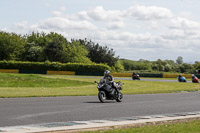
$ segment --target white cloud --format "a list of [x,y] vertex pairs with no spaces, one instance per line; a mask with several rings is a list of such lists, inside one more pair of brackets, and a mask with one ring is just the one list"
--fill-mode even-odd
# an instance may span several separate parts
[[187,11],[184,11],[178,14],[177,15],[177,16],[188,19],[193,19],[194,17],[192,13]]
[[[37,28],[44,30],[51,30],[59,32],[63,34],[69,38],[88,38],[106,45],[115,49],[120,56],[131,59],[138,58],[149,59],[149,60],[161,58],[162,59],[169,59],[175,58],[177,53],[180,55],[186,53],[191,54],[193,49],[200,49],[197,43],[200,43],[200,35],[198,30],[200,27],[199,22],[196,22],[183,17],[180,17],[174,14],[168,9],[160,7],[136,5],[124,10],[106,10],[101,6],[93,8],[88,10],[82,11],[76,14],[61,14],[57,13],[56,17],[49,18],[42,21],[37,24]],[[149,30],[148,32],[140,33],[134,32],[134,28],[133,30],[126,31],[125,28],[129,28],[127,24],[129,20],[136,22],[135,25],[137,24],[140,28],[140,30]],[[98,26],[96,22],[102,22],[106,24],[104,27],[104,25]],[[158,32],[154,33],[156,29]],[[141,21],[146,23],[140,23]],[[194,46],[189,46],[192,44]],[[161,31],[161,29],[165,31]]]
[[84,11],[79,12],[79,14],[78,14],[81,19],[84,19],[98,21],[120,21],[122,19],[123,13],[122,11],[118,10],[106,10],[101,6],[97,6],[97,7]]
[[23,22],[18,22],[13,24],[12,26],[8,28],[9,27],[3,27],[5,28],[1,29],[2,31],[11,32],[15,32],[19,34],[30,32],[29,31],[30,26],[29,28],[28,23],[27,21],[21,21]]
[[175,30],[172,30],[167,33],[166,33],[163,35],[161,36],[165,39],[177,40],[182,39],[186,39],[187,36],[185,34],[183,30],[173,29]]
[[63,31],[68,32],[68,30],[92,30],[96,29],[96,26],[91,23],[87,21],[78,21],[70,20],[66,18],[58,17],[54,17],[50,18],[43,20],[38,23],[36,27],[40,29],[44,29],[45,30],[49,29],[50,30]]
[[[200,35],[200,22],[193,21],[191,20],[186,19],[188,18],[179,17],[175,17],[173,18],[168,21],[167,21],[166,25],[168,28],[167,32],[166,32],[163,34],[161,36],[166,39],[171,39],[175,41],[185,40],[186,43],[189,39],[189,41],[194,40],[199,41]],[[189,42],[188,43],[189,46]]]
[[176,28],[181,29],[198,29],[196,28],[200,29],[200,23],[198,22],[192,21],[185,18],[180,17],[176,17],[176,18],[171,19],[171,24],[170,28],[178,29]]
[[120,29],[124,27],[125,26],[124,22],[118,21],[120,22],[109,22],[107,27],[109,28],[107,29]]
[[131,6],[130,8],[123,10],[106,10],[101,6],[96,7],[88,10],[79,12],[79,17],[83,19],[93,20],[98,21],[120,21],[124,19],[124,18],[131,17],[138,19],[144,20],[161,19],[168,19],[173,17],[173,15],[171,11],[169,9],[161,7],[152,6],[134,5],[136,6]]
[[18,29],[27,29],[28,28],[28,24],[27,26],[28,22],[26,21],[21,21],[23,22],[15,23],[13,27],[17,28]]
[[[155,60],[159,58],[164,59],[170,59],[177,58],[178,55],[184,55],[188,56],[192,53],[200,50],[200,22],[195,21],[190,19],[189,14],[183,13],[188,16],[187,18],[182,15],[175,14],[170,10],[166,8],[154,6],[135,5],[126,9],[120,10],[106,10],[103,6],[99,6],[85,10],[72,14],[66,12],[66,7],[62,6],[59,10],[51,12],[53,16],[39,21],[36,23],[29,25],[26,21],[14,24],[12,28],[8,31],[22,32],[35,30],[33,31],[57,32],[67,37],[67,39],[75,38],[80,39],[88,38],[102,45],[106,45],[113,48],[120,57],[131,59],[144,59]],[[197,57],[197,53],[195,53]]]
[[145,20],[160,19],[168,19],[173,17],[173,15],[171,11],[169,9],[161,7],[151,6],[135,5],[137,6],[133,6],[129,8],[129,9],[125,11],[126,16],[130,16],[136,18],[136,19]]

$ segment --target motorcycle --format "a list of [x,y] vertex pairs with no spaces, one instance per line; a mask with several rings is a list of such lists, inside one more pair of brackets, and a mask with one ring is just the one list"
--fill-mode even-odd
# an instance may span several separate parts
[[199,83],[199,81],[197,77],[193,77],[195,78],[192,78],[192,82],[195,83]]
[[183,76],[181,77],[177,77],[179,82],[187,82],[185,77]]
[[133,80],[140,80],[140,78],[138,74],[133,74],[132,77]]
[[112,87],[112,84],[108,83],[110,82],[105,80],[107,79],[99,79],[101,80],[97,83],[97,81],[94,82],[98,84],[97,85],[98,91],[99,89],[98,97],[100,101],[100,102],[105,103],[106,100],[116,100],[118,102],[122,102],[123,94],[119,91],[122,90],[122,83],[120,81],[115,83],[117,84],[115,85],[118,90],[118,93],[115,88]]

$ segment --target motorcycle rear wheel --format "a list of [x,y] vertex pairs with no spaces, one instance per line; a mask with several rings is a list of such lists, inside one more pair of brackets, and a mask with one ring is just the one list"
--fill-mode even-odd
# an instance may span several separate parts
[[118,102],[122,102],[123,94],[120,92],[119,91],[118,98],[115,100]]
[[106,99],[106,93],[103,91],[99,91],[98,96],[98,97],[100,101],[100,102],[105,103]]

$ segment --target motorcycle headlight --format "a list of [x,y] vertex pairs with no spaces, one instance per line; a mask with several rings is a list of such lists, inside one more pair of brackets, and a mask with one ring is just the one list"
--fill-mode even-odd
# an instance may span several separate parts
[[98,83],[97,88],[101,88],[102,86],[103,85],[99,84]]

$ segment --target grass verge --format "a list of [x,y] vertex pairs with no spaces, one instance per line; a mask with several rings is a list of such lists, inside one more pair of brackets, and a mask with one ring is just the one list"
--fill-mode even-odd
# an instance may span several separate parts
[[[200,89],[200,84],[193,83],[173,82],[166,82],[146,81],[142,81],[134,80],[136,81],[130,80],[123,80],[121,81],[125,84],[123,87],[123,91],[122,89],[123,94],[145,94],[162,93],[171,93],[183,91],[199,91]],[[91,83],[95,81],[95,80],[99,81],[99,79],[83,77],[81,78],[74,76],[48,76],[48,75],[44,77],[47,77],[52,78],[69,79],[79,81],[84,81],[91,82]],[[96,84],[95,83],[92,87],[96,88]],[[115,80],[118,81],[120,80]]]
[[[97,95],[98,91],[95,83],[94,85],[94,80],[99,81],[100,76],[99,78],[83,77],[69,76],[47,75],[42,75],[22,74],[0,74],[0,97],[2,98],[19,97],[34,97],[57,96],[80,96]],[[126,84],[123,87],[122,93],[125,94],[141,94],[164,93],[170,93],[184,91],[199,91],[200,89],[200,84],[189,83],[167,82],[145,81],[144,81],[123,80],[122,82]]]
[[112,127],[110,130],[109,128],[102,130],[97,131],[93,131],[81,132],[84,133],[199,133],[200,131],[199,124],[200,126],[200,118],[195,118],[197,119],[187,119],[179,120],[169,121],[153,123],[141,124],[135,125],[131,127],[130,126]]

